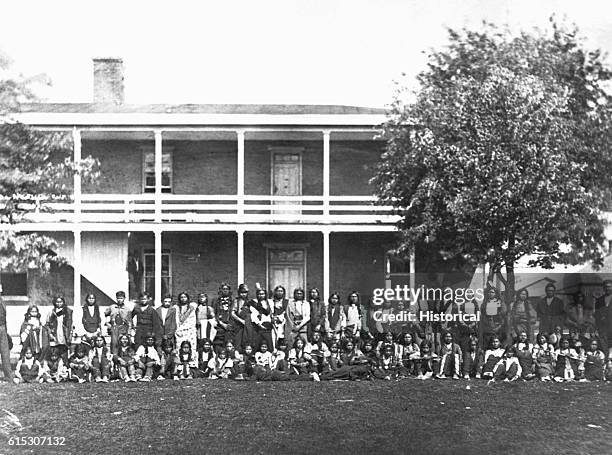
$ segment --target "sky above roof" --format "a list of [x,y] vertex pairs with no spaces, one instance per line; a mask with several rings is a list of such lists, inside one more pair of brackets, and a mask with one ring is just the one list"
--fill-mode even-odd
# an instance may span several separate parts
[[552,13],[577,24],[589,45],[609,52],[612,45],[612,3],[608,0],[418,0],[377,0],[177,1],[107,0],[103,2],[58,1],[2,1],[2,25],[0,29],[0,50],[13,60],[13,70],[29,75],[45,72],[53,82],[53,87],[38,86],[38,93],[50,102],[90,102],[92,95],[92,57],[122,57],[124,61],[126,103],[247,103],[336,104],[383,107],[391,101],[396,80],[414,86],[414,76],[425,67],[427,50],[442,46],[446,40],[446,27],[479,27],[483,20],[509,25],[514,29],[528,29],[536,26],[545,27]]

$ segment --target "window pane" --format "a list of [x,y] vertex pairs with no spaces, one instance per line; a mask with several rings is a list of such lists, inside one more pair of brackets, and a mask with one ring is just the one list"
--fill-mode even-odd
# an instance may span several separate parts
[[27,296],[27,273],[0,273],[0,281],[3,289],[2,294],[9,296]]

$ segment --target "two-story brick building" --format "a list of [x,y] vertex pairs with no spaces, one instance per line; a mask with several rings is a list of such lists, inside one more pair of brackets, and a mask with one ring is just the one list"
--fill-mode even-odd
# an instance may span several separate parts
[[78,175],[73,179],[73,203],[55,205],[54,213],[34,213],[29,223],[18,225],[18,229],[45,232],[58,239],[60,253],[72,264],[45,275],[33,271],[20,275],[4,276],[12,315],[10,331],[15,333],[27,303],[49,305],[52,294],[63,293],[71,304],[92,290],[104,306],[118,290],[128,291],[131,297],[144,288],[156,295],[179,292],[216,294],[220,282],[258,284],[270,289],[280,283],[290,291],[297,287],[319,287],[325,297],[333,290],[345,295],[355,289],[367,296],[390,280],[408,280],[409,264],[385,256],[395,241],[394,219],[388,207],[376,206],[369,183],[384,144],[376,138],[386,113],[380,109],[340,106],[281,105],[124,105],[122,61],[118,59],[95,59],[94,64],[94,102],[82,104],[36,104],[25,106],[18,119],[39,129],[71,131],[74,138],[74,160],[90,155],[100,160],[101,176],[94,186],[83,185]]

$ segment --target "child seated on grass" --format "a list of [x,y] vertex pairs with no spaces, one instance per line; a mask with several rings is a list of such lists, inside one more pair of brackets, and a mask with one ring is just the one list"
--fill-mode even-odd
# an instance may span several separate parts
[[102,335],[97,335],[94,340],[94,346],[89,352],[89,360],[91,365],[91,369],[96,382],[101,382],[108,383],[110,376],[110,372],[112,361],[112,356],[110,350],[106,345],[106,341]]
[[136,353],[128,335],[124,334],[119,336],[118,343],[117,352],[113,357],[113,362],[120,378],[126,382],[136,382],[136,358],[135,360]]
[[566,337],[561,337],[558,350],[556,348],[554,356],[556,362],[555,365],[554,379],[556,382],[571,381],[576,380],[578,355],[576,351],[570,347],[569,339]]
[[490,341],[489,349],[485,351],[482,377],[490,380],[495,378],[498,379],[503,379],[503,360],[505,352],[501,345],[499,337],[493,336]]
[[515,347],[508,347],[505,354],[503,363],[504,377],[504,382],[509,382],[518,380],[522,374],[522,368],[520,364],[519,360],[517,356],[517,351]]
[[483,362],[483,356],[476,339],[472,339],[468,342],[468,346],[463,356],[463,365],[462,367],[464,380],[472,378],[480,379]]
[[232,376],[233,372],[233,362],[228,356],[226,348],[222,348],[219,352],[217,356],[209,361],[208,369],[210,369],[210,379],[228,379]]
[[177,366],[177,356],[174,349],[174,343],[169,339],[162,339],[160,358],[160,368],[157,380],[172,379]]
[[29,383],[42,382],[43,369],[39,361],[35,359],[33,349],[28,345],[24,350],[21,358],[17,363],[14,375],[14,383]]
[[438,368],[439,356],[432,351],[430,342],[426,340],[423,340],[420,346],[420,356],[415,359],[415,366],[417,374],[417,378],[422,380],[431,379],[434,373]]
[[87,352],[87,348],[84,344],[79,344],[76,348],[74,355],[69,359],[70,374],[71,380],[76,380],[80,383],[88,382],[90,376],[91,370],[91,366]]
[[459,379],[460,370],[462,359],[462,355],[460,346],[454,342],[452,332],[448,332],[444,334],[442,343],[439,354],[440,358],[440,369],[437,378],[442,379],[452,376],[453,379]]
[[534,367],[536,375],[542,381],[552,381],[554,358],[554,347],[548,343],[546,334],[538,334],[536,338],[536,344],[533,348],[532,354],[534,363]]
[[599,344],[597,340],[592,340],[588,349],[585,354],[585,379],[588,381],[600,381],[604,380],[604,376],[605,354],[599,348]]
[[208,339],[202,339],[201,342],[201,348],[198,354],[198,364],[199,374],[203,377],[208,377],[210,373],[209,362],[215,358],[215,353],[212,346],[212,342]]
[[48,355],[48,358],[43,361],[43,373],[42,377],[43,381],[50,383],[54,382],[57,383],[61,382],[67,379],[68,375],[67,371],[63,361],[57,349],[51,348]]
[[400,362],[396,357],[392,346],[388,344],[383,347],[382,355],[379,360],[378,368],[373,371],[373,375],[375,378],[387,380],[396,379],[398,378],[398,374]]
[[159,368],[161,364],[161,360],[155,346],[155,336],[149,333],[145,338],[145,343],[139,346],[136,351],[135,358],[137,367],[136,374],[136,378],[141,381],[146,382],[151,381],[155,372],[155,370]]
[[194,375],[192,370],[194,366],[195,357],[193,353],[191,344],[187,339],[181,343],[177,357],[176,368],[174,379],[193,379]]

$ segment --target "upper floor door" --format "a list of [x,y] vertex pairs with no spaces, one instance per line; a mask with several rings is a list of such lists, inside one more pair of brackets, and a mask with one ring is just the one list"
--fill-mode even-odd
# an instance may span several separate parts
[[[301,178],[302,171],[301,166],[301,153],[294,151],[273,150],[272,153],[271,192],[273,196],[300,196],[302,191]],[[273,205],[299,205],[298,201],[275,201]],[[294,213],[300,213],[299,210],[290,209],[284,210],[275,210],[274,213],[283,213],[287,214]]]

